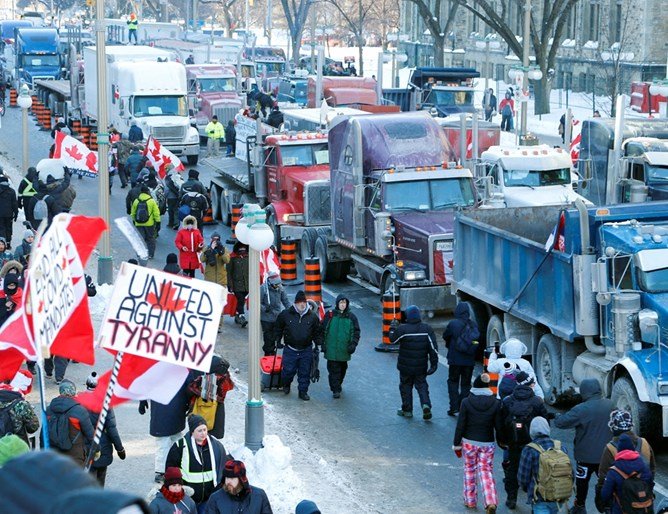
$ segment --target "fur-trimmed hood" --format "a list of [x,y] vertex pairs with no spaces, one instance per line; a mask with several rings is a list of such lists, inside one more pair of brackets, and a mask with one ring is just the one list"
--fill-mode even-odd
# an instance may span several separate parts
[[187,215],[189,216],[185,216],[182,222],[182,228],[186,228],[186,225],[190,224],[194,225],[194,228],[197,229],[198,227],[197,223],[197,219],[193,216],[191,215]]
[[19,261],[15,260],[8,260],[0,269],[0,278],[4,278],[10,269],[15,268],[19,270],[19,274],[21,275],[23,271],[23,265]]

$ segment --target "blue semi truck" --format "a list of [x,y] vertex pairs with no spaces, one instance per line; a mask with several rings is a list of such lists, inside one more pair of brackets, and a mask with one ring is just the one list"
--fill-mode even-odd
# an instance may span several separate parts
[[5,50],[6,65],[5,80],[17,89],[24,83],[32,87],[34,79],[58,80],[63,78],[65,70],[59,44],[59,37],[56,29],[44,27],[40,28],[26,27],[17,27],[15,31],[13,45]]
[[538,382],[544,391],[546,401],[552,404],[573,394],[583,379],[594,378],[600,382],[605,395],[612,398],[618,407],[630,410],[641,433],[668,436],[668,355],[664,341],[668,335],[663,327],[668,327],[668,201],[592,208],[579,200],[575,207],[541,207],[469,210],[458,214],[455,221],[454,277],[452,289],[460,300],[468,301],[488,348],[515,336],[528,346]]

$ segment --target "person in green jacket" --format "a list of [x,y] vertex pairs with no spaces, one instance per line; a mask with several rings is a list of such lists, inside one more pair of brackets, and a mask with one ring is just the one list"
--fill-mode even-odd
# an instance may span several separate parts
[[338,399],[341,395],[342,386],[351,356],[355,351],[360,338],[360,329],[357,317],[351,312],[349,299],[343,293],[336,297],[335,308],[325,314],[322,324],[324,355],[327,361],[327,367],[329,378],[329,384],[334,398]]
[[207,157],[215,156],[219,156],[220,142],[221,140],[225,141],[225,130],[222,124],[218,120],[217,116],[215,114],[205,128],[208,139],[207,144]]
[[149,259],[153,259],[156,245],[156,237],[160,229],[161,217],[159,208],[156,202],[151,195],[148,186],[144,184],[138,197],[133,203],[131,209],[131,217],[137,230],[142,236],[147,245],[149,255]]

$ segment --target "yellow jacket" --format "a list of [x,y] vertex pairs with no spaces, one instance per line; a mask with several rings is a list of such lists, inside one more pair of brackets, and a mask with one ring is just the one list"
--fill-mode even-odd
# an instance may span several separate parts
[[215,122],[211,121],[207,125],[205,130],[208,137],[212,139],[216,139],[220,140],[225,138],[225,131],[223,125],[219,122],[213,123]]

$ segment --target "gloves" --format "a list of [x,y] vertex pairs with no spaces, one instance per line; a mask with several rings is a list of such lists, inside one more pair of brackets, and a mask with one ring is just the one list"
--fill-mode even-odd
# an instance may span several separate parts
[[437,364],[432,366],[427,370],[427,375],[431,375],[435,373],[437,369]]
[[156,225],[156,230],[155,235],[157,236],[159,233],[161,229],[161,224],[159,221]]
[[139,404],[138,411],[140,415],[144,415],[148,409],[149,407],[148,401],[144,400],[143,400],[139,402]]
[[396,329],[399,325],[399,320],[395,319],[393,319],[390,323],[390,329]]
[[188,248],[185,246],[183,246],[182,249],[182,251],[188,251]]
[[354,354],[357,345],[351,343],[351,344],[348,345],[347,350],[350,355]]
[[126,456],[126,452],[124,448],[119,449],[121,450],[117,450],[117,454],[118,456],[121,460],[125,460]]
[[453,446],[452,448],[455,453],[458,459],[462,457],[462,447],[460,446]]
[[320,371],[317,367],[311,374],[311,382],[313,382],[314,383],[319,381],[320,379]]

